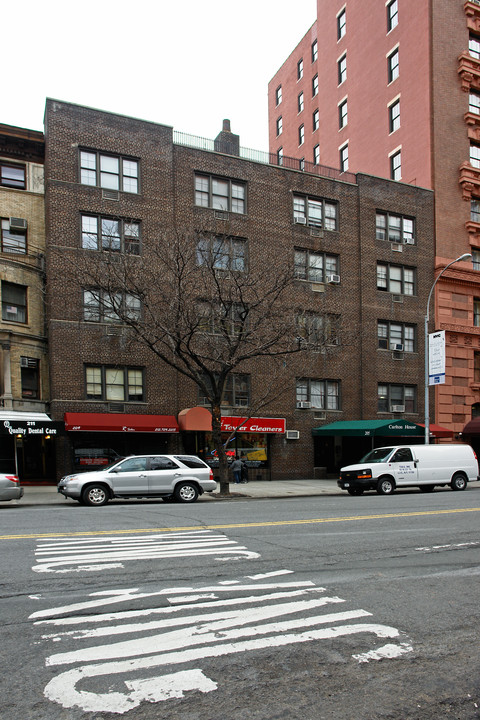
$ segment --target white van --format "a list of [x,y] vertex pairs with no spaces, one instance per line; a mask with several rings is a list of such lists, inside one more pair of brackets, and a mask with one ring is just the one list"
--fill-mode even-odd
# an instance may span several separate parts
[[380,494],[390,494],[398,487],[408,487],[415,486],[424,492],[432,492],[435,486],[449,486],[454,490],[464,490],[468,482],[479,480],[479,469],[476,455],[471,446],[466,444],[443,444],[439,445],[428,445],[394,446],[378,448],[371,451],[358,463],[341,468],[340,477],[337,483],[340,488],[348,491],[352,495],[360,495],[366,490],[375,490]]

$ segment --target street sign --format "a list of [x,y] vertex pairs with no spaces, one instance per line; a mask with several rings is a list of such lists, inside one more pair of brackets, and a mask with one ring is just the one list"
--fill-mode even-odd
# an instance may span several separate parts
[[429,385],[445,384],[445,331],[438,331],[429,334]]

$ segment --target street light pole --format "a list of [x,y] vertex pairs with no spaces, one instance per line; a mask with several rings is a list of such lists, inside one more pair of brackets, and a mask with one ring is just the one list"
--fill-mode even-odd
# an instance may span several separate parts
[[467,260],[472,257],[471,253],[465,253],[460,256],[445,266],[436,278],[430,290],[428,298],[425,319],[425,327],[424,331],[425,337],[425,440],[425,444],[429,444],[430,438],[430,424],[429,401],[429,338],[428,334],[429,314],[430,301],[435,287],[439,279],[448,268],[457,262]]

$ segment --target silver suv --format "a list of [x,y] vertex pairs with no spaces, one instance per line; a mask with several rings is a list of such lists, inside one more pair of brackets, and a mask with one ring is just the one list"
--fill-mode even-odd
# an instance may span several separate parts
[[64,476],[58,484],[57,491],[67,497],[72,498],[87,505],[96,506],[103,505],[113,498],[131,498],[158,497],[165,501],[194,502],[202,492],[213,492],[216,488],[216,482],[213,477],[213,472],[205,462],[196,456],[180,455],[140,455],[127,457],[102,470],[79,473]]

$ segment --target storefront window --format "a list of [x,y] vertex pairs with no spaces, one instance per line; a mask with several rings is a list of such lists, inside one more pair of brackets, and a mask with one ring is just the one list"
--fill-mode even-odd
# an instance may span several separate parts
[[[269,467],[269,459],[268,436],[266,433],[256,433],[238,432],[226,446],[227,456],[230,463],[237,455],[241,457],[245,460],[248,468],[264,468]],[[214,447],[211,433],[205,433],[205,449],[202,455],[207,463],[212,467],[218,467],[218,458]],[[227,443],[229,436],[228,432],[222,435],[222,442]]]

